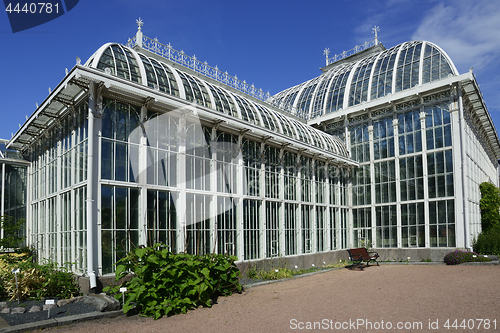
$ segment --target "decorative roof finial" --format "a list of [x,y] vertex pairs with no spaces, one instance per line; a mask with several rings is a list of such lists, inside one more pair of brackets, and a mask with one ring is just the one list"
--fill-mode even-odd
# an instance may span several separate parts
[[376,45],[378,45],[379,41],[378,40],[378,31],[380,31],[379,26],[374,26],[376,27],[372,28],[372,32],[374,33],[375,37],[374,36],[375,44]]
[[326,59],[326,66],[330,65],[329,64],[329,58],[330,50],[329,48],[325,48],[323,54],[325,55]]
[[138,30],[140,31],[142,26],[143,26],[144,23],[143,22],[141,18],[139,17],[138,21],[137,19],[136,22],[137,26],[138,24]]
[[143,38],[143,36],[141,28],[143,25],[144,24],[140,16],[138,20],[136,20],[136,24],[138,25],[138,30],[137,30],[135,39],[136,45],[142,48]]

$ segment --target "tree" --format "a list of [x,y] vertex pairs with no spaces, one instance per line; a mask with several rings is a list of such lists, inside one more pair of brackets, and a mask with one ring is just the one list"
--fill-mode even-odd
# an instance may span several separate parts
[[480,184],[481,199],[480,200],[481,219],[481,223],[483,234],[493,230],[500,230],[500,190],[492,184],[488,182],[484,182]]

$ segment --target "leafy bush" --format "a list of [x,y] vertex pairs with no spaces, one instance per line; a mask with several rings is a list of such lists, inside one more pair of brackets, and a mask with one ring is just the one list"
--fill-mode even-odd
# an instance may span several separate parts
[[3,296],[6,296],[13,300],[17,298],[17,290],[15,280],[15,274],[11,271],[19,267],[19,272],[17,276],[19,292],[20,299],[32,299],[39,300],[43,298],[52,297],[63,299],[70,298],[79,295],[79,286],[74,277],[74,275],[65,268],[59,267],[54,263],[49,261],[42,264],[34,262],[28,254],[11,253],[0,255],[0,283],[2,287],[0,290]]
[[491,230],[495,230],[500,233],[500,189],[488,182],[484,182],[479,185],[481,196],[480,202],[481,220],[481,224],[483,232],[488,232]]
[[482,232],[484,233],[479,234],[477,238],[473,241],[473,248],[475,252],[487,255],[500,255],[500,232],[486,232],[488,233]]
[[200,305],[210,307],[212,297],[222,295],[230,295],[235,291],[240,291],[241,287],[239,283],[240,272],[233,262],[238,259],[233,256],[209,254],[203,256],[184,254],[174,254],[160,244],[156,244],[152,247],[139,247],[128,253],[127,256],[118,261],[115,272],[117,281],[123,278],[130,272],[134,275],[131,280],[125,282],[120,286],[108,287],[103,290],[113,294],[120,300],[122,295],[118,293],[120,287],[126,287],[128,291],[123,306],[124,314],[135,308],[144,315],[157,319],[165,315],[184,313]]
[[469,252],[457,250],[456,251],[446,254],[444,258],[444,262],[448,265],[455,265],[467,262],[488,262],[492,260],[488,258],[477,254],[477,253],[473,252]]

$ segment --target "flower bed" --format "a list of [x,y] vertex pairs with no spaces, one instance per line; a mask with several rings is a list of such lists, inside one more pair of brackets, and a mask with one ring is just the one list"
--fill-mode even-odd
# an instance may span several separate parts
[[470,252],[466,251],[456,250],[445,255],[444,260],[444,262],[448,265],[455,265],[467,262],[488,262],[492,260],[486,256],[483,256],[478,254],[474,252]]

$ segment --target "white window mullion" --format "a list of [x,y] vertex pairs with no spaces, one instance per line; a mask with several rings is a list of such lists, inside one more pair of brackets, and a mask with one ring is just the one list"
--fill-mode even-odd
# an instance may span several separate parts
[[237,144],[239,149],[238,155],[236,159],[237,167],[236,175],[237,179],[237,190],[236,194],[237,198],[236,209],[236,243],[237,245],[236,254],[239,260],[247,259],[247,255],[244,251],[244,220],[243,201],[244,181],[247,177],[244,177],[245,173],[243,163],[243,157],[242,150],[243,145],[242,141],[243,139],[243,135],[239,135]]
[[279,198],[281,206],[279,213],[279,250],[280,248],[279,256],[285,256],[285,251],[286,251],[285,247],[287,246],[285,236],[286,231],[285,216],[285,211],[286,209],[284,199],[285,194],[284,173],[284,161],[283,157],[284,153],[284,149],[282,147],[280,150],[279,157],[280,165],[278,182]]
[[259,250],[261,258],[265,258],[269,255],[271,255],[267,253],[267,241],[266,236],[267,232],[267,224],[271,222],[267,218],[265,194],[265,159],[262,157],[265,152],[265,142],[262,142],[260,146],[260,157],[259,155],[260,169],[256,172],[258,172],[258,187],[259,185],[258,193],[260,198],[259,225],[259,240],[260,248]]
[[177,246],[177,253],[185,252],[186,250],[185,246],[186,234],[186,209],[187,211],[186,202],[186,137],[187,139],[186,130],[186,123],[184,118],[180,118],[178,130],[178,161],[177,165],[178,169],[177,175],[179,176],[178,182],[179,188],[179,194],[175,203],[177,218],[177,238],[176,242]]

